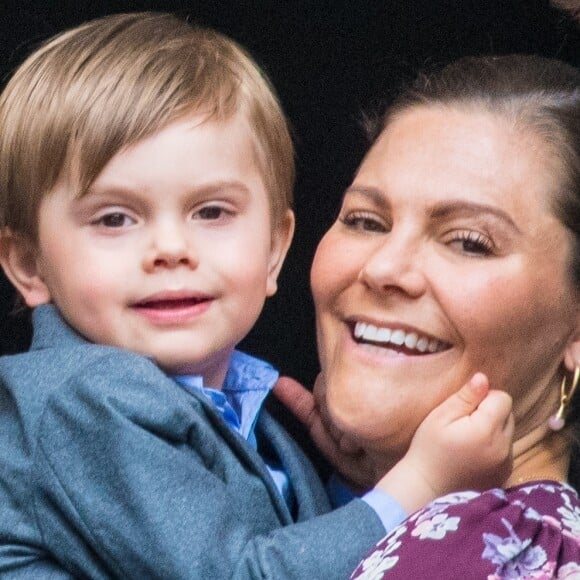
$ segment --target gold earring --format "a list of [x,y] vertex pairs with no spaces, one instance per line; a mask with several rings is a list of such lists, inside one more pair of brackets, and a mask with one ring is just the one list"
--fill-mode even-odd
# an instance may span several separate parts
[[566,388],[566,377],[563,378],[560,391],[560,404],[556,414],[550,417],[548,424],[553,431],[560,431],[565,425],[565,421],[568,410],[568,406],[578,385],[580,377],[580,366],[576,366],[573,377],[571,387],[569,391]]

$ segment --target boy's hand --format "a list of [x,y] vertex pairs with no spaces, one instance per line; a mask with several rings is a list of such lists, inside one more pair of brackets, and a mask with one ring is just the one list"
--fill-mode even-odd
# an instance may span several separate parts
[[511,411],[511,397],[505,392],[489,389],[487,378],[478,372],[458,391],[433,410],[419,426],[406,455],[385,475],[363,449],[334,427],[324,412],[324,406],[317,401],[316,395],[325,392],[323,388],[314,388],[314,395],[293,379],[281,377],[274,389],[274,394],[306,427],[318,448],[355,491],[363,491],[375,485],[392,496],[410,513],[422,507],[437,497],[455,491],[469,489],[486,489],[502,484],[510,476],[512,465],[512,443],[514,420]]
[[320,451],[342,476],[354,492],[362,492],[372,487],[383,473],[378,475],[375,463],[370,459],[362,448],[334,427],[324,412],[324,407],[316,397],[325,390],[320,388],[321,375],[319,375],[314,390],[314,394],[296,381],[288,377],[280,377],[273,390],[274,394],[284,406],[290,410],[295,416],[307,429],[312,439]]
[[511,397],[503,391],[491,390],[486,376],[477,372],[467,384],[431,412],[417,429],[407,454],[376,486],[394,496],[409,513],[418,509],[437,497],[455,491],[470,489],[487,489],[504,484],[510,474],[512,467],[512,441],[514,426]]

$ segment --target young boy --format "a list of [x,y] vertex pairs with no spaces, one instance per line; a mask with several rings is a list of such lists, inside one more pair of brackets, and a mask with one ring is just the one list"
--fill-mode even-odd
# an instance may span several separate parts
[[[4,578],[310,578],[345,577],[378,539],[405,515],[397,500],[408,510],[419,507],[435,495],[461,486],[466,474],[452,472],[458,456],[433,468],[433,480],[412,477],[419,444],[365,496],[331,512],[326,491],[305,456],[260,405],[279,375],[269,365],[233,350],[257,319],[266,297],[276,292],[276,280],[292,236],[293,151],[287,125],[269,84],[243,50],[217,33],[194,29],[170,15],[128,14],[98,20],[61,35],[36,51],[17,71],[0,99],[0,262],[34,316],[34,337],[30,352],[0,359],[0,575]],[[426,420],[421,441],[432,440],[435,449],[443,424]],[[491,466],[509,445],[504,435]]]

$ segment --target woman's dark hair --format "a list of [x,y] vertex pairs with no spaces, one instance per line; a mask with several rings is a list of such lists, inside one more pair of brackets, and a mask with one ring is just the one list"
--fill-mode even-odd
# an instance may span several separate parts
[[574,236],[574,250],[571,259],[571,273],[580,293],[580,70],[560,61],[532,55],[504,55],[500,56],[465,57],[450,64],[438,72],[431,74],[422,74],[389,106],[382,118],[367,127],[373,140],[395,118],[409,109],[418,106],[437,106],[480,110],[484,109],[501,116],[516,126],[533,131],[549,145],[562,164],[561,187],[554,199],[556,215]]
[[[468,110],[487,110],[503,118],[514,126],[534,133],[546,143],[561,164],[562,173],[559,177],[559,187],[554,196],[553,207],[555,214],[572,235],[572,254],[570,258],[570,276],[580,298],[580,70],[560,61],[532,55],[505,55],[501,56],[464,57],[433,74],[421,74],[411,86],[398,97],[379,121],[367,126],[373,139],[397,117],[410,109],[418,106],[462,108]],[[572,460],[569,476],[570,483],[580,490],[580,393],[577,393],[567,422],[574,437]]]

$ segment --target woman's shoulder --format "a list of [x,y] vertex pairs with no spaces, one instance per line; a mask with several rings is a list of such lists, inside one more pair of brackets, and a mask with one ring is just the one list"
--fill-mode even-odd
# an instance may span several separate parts
[[359,565],[353,577],[358,578],[464,578],[468,569],[470,578],[492,580],[504,578],[553,578],[580,579],[580,500],[575,490],[566,484],[548,481],[521,484],[508,489],[494,489],[483,492],[468,491],[451,494],[436,500],[411,516],[378,544],[373,552]]

